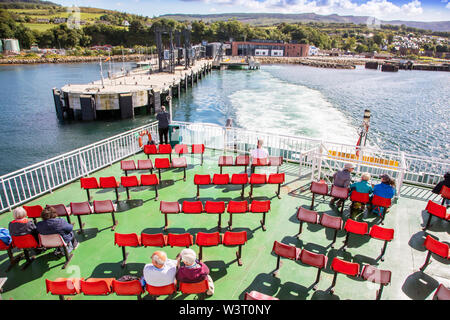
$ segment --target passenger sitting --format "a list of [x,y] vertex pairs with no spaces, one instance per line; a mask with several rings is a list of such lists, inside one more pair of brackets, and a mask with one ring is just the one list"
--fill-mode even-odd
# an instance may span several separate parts
[[[395,188],[395,181],[388,176],[390,175],[384,174],[380,177],[382,182],[374,186],[373,191],[373,195],[376,195],[383,198],[392,199],[394,196],[396,191]],[[383,207],[375,206],[370,210],[373,212],[377,214],[381,217],[386,213],[388,212],[388,208],[384,213]]]
[[13,210],[13,216],[14,220],[9,223],[9,231],[11,236],[21,236],[30,234],[33,235],[37,242],[39,242],[38,233],[36,229],[36,225],[30,220],[28,220],[26,210],[22,207],[18,207]]
[[[346,188],[348,188],[350,184],[351,180],[351,173],[354,169],[354,165],[350,163],[346,163],[343,170],[337,171],[333,176],[333,185],[337,187]],[[334,202],[339,198],[332,198],[331,202],[330,200],[330,205],[334,205]],[[343,200],[339,199],[337,203],[338,207],[342,205]]]
[[[363,173],[361,177],[361,181],[354,183],[350,185],[350,195],[353,190],[357,192],[362,193],[372,194],[373,190],[373,188],[369,181],[371,177],[369,173]],[[354,219],[359,211],[364,211],[365,209],[365,204],[363,203],[357,202],[353,202],[351,208],[351,218]]]
[[[77,248],[78,243],[73,232],[73,225],[69,223],[63,219],[58,217],[56,210],[52,207],[47,207],[42,211],[41,215],[42,221],[38,222],[36,226],[38,233],[43,235],[58,234],[62,237],[64,241],[67,245],[69,253],[73,250]],[[55,252],[56,255],[64,253],[58,248]]]
[[157,287],[167,286],[173,283],[176,283],[175,279],[179,261],[175,260],[168,259],[166,253],[162,251],[156,251],[151,255],[152,263],[145,265],[143,271],[143,276],[141,279],[141,283],[144,287],[146,284]]
[[[258,138],[257,144],[257,148],[252,150],[251,149],[251,153],[252,161],[254,160],[252,159],[267,159],[269,155],[268,151],[264,148],[262,147],[263,143],[263,140],[259,139]],[[251,171],[253,174],[255,169],[253,165]]]
[[[439,182],[432,190],[432,192],[436,194],[440,194],[443,186],[445,185],[446,187],[450,188],[450,171],[444,175],[444,180]],[[448,205],[449,201],[447,198],[447,203]]]
[[179,282],[190,283],[196,283],[207,279],[208,281],[209,288],[206,295],[214,295],[214,286],[213,281],[209,274],[209,269],[204,263],[197,260],[196,253],[191,249],[186,248],[182,250],[179,255],[178,260],[181,258],[182,263],[183,262],[184,266],[180,266],[176,277]]

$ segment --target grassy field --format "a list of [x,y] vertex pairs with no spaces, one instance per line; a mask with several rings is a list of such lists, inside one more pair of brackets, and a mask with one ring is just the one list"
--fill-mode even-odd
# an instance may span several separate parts
[[34,30],[42,32],[50,29],[56,26],[58,25],[53,24],[49,24],[41,23],[43,24],[37,23],[24,23],[24,25],[32,30]]

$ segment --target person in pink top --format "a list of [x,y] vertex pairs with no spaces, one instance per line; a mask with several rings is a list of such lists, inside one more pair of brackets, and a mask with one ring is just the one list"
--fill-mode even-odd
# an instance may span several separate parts
[[177,272],[176,278],[178,282],[191,283],[196,283],[208,279],[209,289],[207,292],[207,295],[213,295],[214,291],[214,286],[213,281],[209,274],[209,268],[202,262],[197,259],[195,251],[187,248],[182,250],[176,260],[181,260],[182,263],[179,268]]

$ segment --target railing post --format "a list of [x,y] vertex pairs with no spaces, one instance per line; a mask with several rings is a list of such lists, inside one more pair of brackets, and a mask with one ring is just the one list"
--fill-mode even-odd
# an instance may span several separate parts
[[7,206],[11,212],[11,206],[9,200],[8,194],[7,194],[5,185],[3,177],[1,180],[3,187],[3,189],[6,201]]
[[48,185],[49,189],[50,189],[50,193],[52,193],[52,190],[49,177],[48,172],[48,165],[49,164],[45,163],[45,172]]
[[405,174],[407,168],[405,167],[407,166],[406,163],[405,154],[402,150],[401,155],[401,168],[397,185],[397,191],[396,198],[400,197],[401,193],[401,187],[402,187]]
[[318,180],[322,179],[321,178],[322,164],[323,142],[324,141],[321,141],[321,145],[320,143],[318,150],[319,148],[318,162],[319,160],[318,169]]

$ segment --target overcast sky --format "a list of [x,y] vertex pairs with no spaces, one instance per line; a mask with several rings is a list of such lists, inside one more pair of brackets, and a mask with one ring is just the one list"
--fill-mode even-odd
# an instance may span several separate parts
[[444,0],[55,0],[54,2],[67,6],[85,6],[115,10],[138,14],[151,17],[170,13],[199,14],[253,12],[276,13],[308,13],[312,12],[325,15],[335,13],[341,15],[372,16],[379,19],[386,20],[431,21],[450,21],[450,0]]

